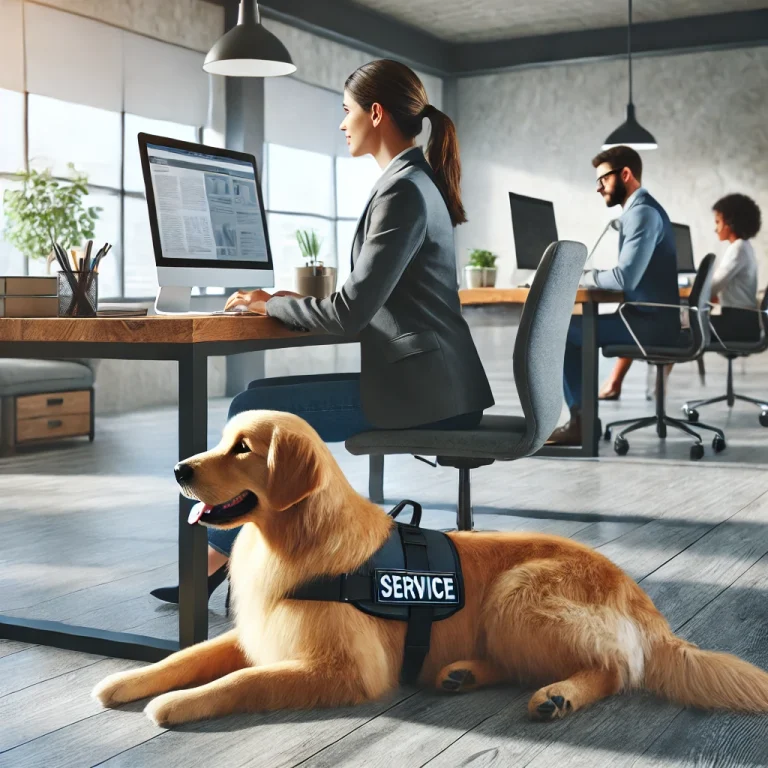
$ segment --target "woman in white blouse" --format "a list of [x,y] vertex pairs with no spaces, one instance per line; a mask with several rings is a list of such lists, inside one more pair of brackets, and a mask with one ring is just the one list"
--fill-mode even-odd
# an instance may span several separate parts
[[730,245],[716,266],[712,284],[712,300],[719,302],[722,307],[722,313],[711,317],[712,324],[718,336],[725,341],[752,341],[760,338],[760,316],[754,311],[757,307],[758,273],[755,254],[750,240],[759,232],[761,224],[761,211],[752,199],[742,194],[730,194],[718,200],[713,207],[715,219],[715,231],[721,241],[728,241]]
[[[724,341],[757,341],[760,336],[760,317],[755,311],[744,311],[757,309],[757,262],[752,245],[749,241],[759,232],[761,225],[761,212],[756,203],[744,194],[730,194],[718,200],[713,207],[715,222],[715,231],[721,241],[728,241],[730,245],[716,266],[711,289],[712,301],[721,304],[721,314],[709,316],[718,337]],[[622,384],[632,362],[632,358],[619,358],[610,376],[601,389],[599,396],[601,400],[619,400]],[[672,364],[666,367],[666,376],[671,370]]]

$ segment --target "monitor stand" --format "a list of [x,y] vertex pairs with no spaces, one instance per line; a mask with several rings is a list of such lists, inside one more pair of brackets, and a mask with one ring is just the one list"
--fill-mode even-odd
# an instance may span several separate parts
[[191,305],[191,296],[192,288],[189,286],[160,286],[154,305],[154,313],[160,315],[189,314]]
[[516,267],[514,271],[514,278],[513,282],[516,287],[529,287],[535,275],[535,270],[521,269]]

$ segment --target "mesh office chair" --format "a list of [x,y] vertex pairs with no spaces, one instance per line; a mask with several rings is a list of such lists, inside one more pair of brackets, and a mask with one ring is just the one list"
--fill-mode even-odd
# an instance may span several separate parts
[[536,272],[522,315],[513,353],[514,377],[524,416],[486,415],[475,429],[448,431],[418,429],[370,431],[353,436],[346,441],[347,450],[354,455],[392,455],[437,456],[438,465],[459,469],[459,493],[457,509],[457,529],[470,531],[473,526],[471,499],[471,470],[500,461],[511,461],[536,453],[549,437],[559,419],[562,408],[562,386],[565,344],[577,289],[587,255],[586,246],[576,242],[560,241],[548,247]]
[[[650,426],[655,426],[659,437],[665,439],[668,426],[688,434],[697,440],[690,450],[691,460],[700,460],[704,454],[701,436],[681,420],[667,416],[665,409],[665,395],[664,366],[669,363],[690,362],[697,360],[710,342],[709,301],[715,255],[709,253],[699,266],[689,299],[690,330],[682,334],[676,346],[642,346],[624,315],[624,308],[628,306],[641,306],[674,309],[679,310],[681,306],[642,302],[629,302],[622,304],[619,311],[635,341],[636,345],[610,345],[603,348],[603,354],[607,357],[627,357],[644,360],[656,366],[656,415],[649,417],[621,420],[607,424],[603,438],[610,441],[613,428],[620,426],[624,427],[614,440],[614,449],[618,455],[626,455],[630,446],[625,436],[630,432]],[[705,424],[697,424],[698,428],[716,432],[712,444],[716,453],[724,450],[726,445],[724,433],[719,428]]]
[[727,390],[725,395],[713,398],[688,401],[683,405],[682,410],[684,415],[690,423],[697,423],[699,418],[698,409],[711,404],[725,402],[732,408],[736,400],[750,403],[761,407],[759,419],[761,426],[768,427],[768,398],[760,400],[735,393],[733,383],[733,360],[739,357],[746,357],[750,355],[760,353],[768,349],[768,286],[758,309],[744,307],[744,311],[759,312],[761,334],[759,340],[748,342],[724,341],[718,338],[712,339],[705,351],[721,353],[728,360],[727,377]]

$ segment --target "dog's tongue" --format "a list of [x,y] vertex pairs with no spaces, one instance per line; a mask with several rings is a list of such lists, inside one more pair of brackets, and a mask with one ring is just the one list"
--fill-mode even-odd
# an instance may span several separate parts
[[202,501],[193,506],[188,517],[188,523],[192,525],[196,524],[201,519],[203,515],[208,513],[212,508],[211,506],[203,503]]

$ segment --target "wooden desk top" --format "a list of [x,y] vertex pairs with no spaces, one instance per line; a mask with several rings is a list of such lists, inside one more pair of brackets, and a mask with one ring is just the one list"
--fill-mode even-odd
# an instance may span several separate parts
[[[145,344],[152,343],[188,344],[192,343],[305,338],[310,335],[320,335],[292,331],[275,319],[267,317],[205,316],[158,317],[158,316],[130,318],[0,318],[0,342],[92,342]],[[479,288],[460,290],[461,305],[524,304],[530,290],[526,288]],[[610,291],[578,289],[575,303],[621,303],[624,294]],[[684,298],[690,294],[690,288],[682,288],[679,295]]]
[[310,334],[292,331],[275,319],[267,317],[205,316],[170,317],[149,316],[132,318],[35,318],[28,319],[0,318],[0,342],[104,342],[145,344],[150,343],[174,343],[183,344],[194,343],[306,337]]
[[[513,288],[481,288],[463,289],[459,291],[462,306],[479,305],[508,304],[524,304],[531,289],[523,287],[515,287]],[[582,304],[590,302],[597,303],[621,303],[624,299],[623,293],[614,291],[600,290],[591,290],[580,288],[577,292],[574,304]],[[680,298],[687,298],[691,291],[690,287],[680,288]]]

